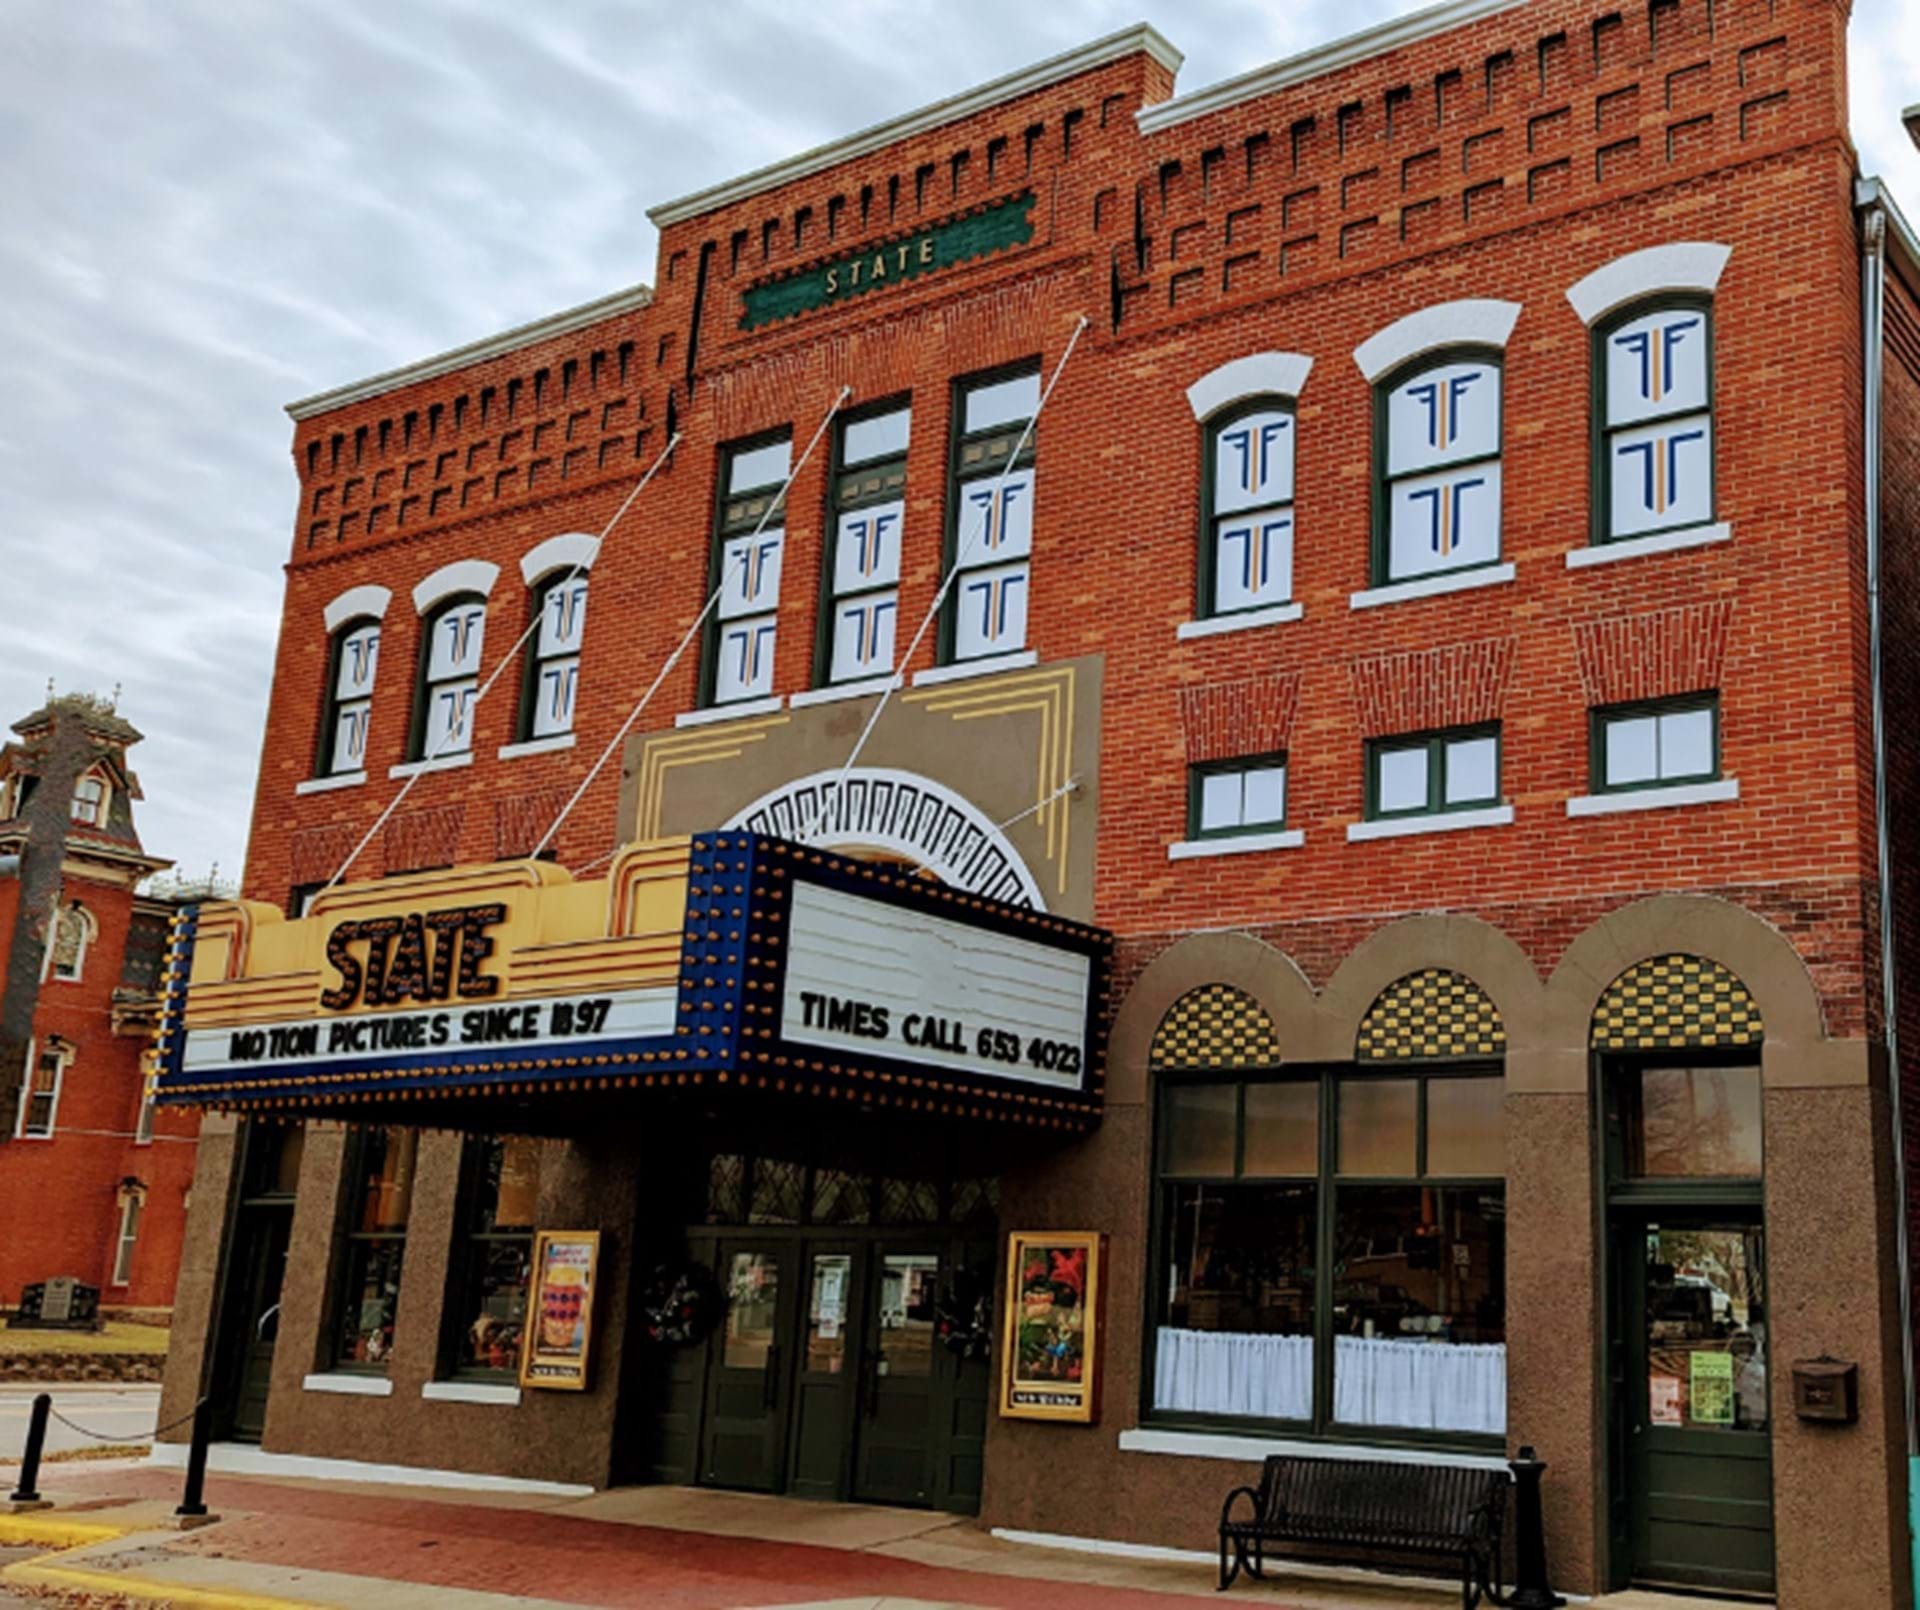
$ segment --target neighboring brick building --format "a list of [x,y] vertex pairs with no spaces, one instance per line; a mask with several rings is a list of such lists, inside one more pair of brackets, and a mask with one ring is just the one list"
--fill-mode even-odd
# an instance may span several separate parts
[[16,723],[0,758],[0,1165],[0,1307],[13,1308],[26,1285],[64,1274],[98,1287],[106,1309],[170,1309],[184,1230],[199,1117],[190,1111],[159,1109],[145,1098],[145,1077],[169,925],[186,890],[146,897],[137,886],[171,864],[144,851],[132,815],[141,794],[126,753],[142,735],[110,705],[86,695],[64,695]]
[[[1133,29],[926,110],[661,208],[657,282],[293,406],[299,509],[244,894],[200,916],[183,1039],[169,1039],[183,1096],[402,1129],[209,1122],[167,1412],[208,1381],[267,1450],[593,1484],[644,1479],[727,1484],[974,1510],[1020,1532],[1207,1549],[1221,1496],[1274,1447],[1499,1455],[1530,1443],[1550,1462],[1547,1508],[1556,1581],[1569,1590],[1640,1580],[1777,1592],[1782,1604],[1881,1608],[1908,1593],[1899,1196],[1878,945],[1873,619],[1865,582],[1883,530],[1891,622],[1919,612],[1920,250],[1875,187],[1857,189],[1843,79],[1847,7],[1831,0],[1462,0],[1179,98],[1166,40]],[[620,847],[716,829],[836,846],[925,868],[946,885],[1109,929],[1117,941],[1103,1122],[1087,1137],[1032,1096],[1026,1124],[926,1126],[839,1065],[748,1096],[547,1062],[422,1067],[460,1076],[426,1094],[316,1059],[287,1086],[218,1065],[225,979],[277,990],[287,1020],[355,1010],[366,927],[459,890],[621,889],[637,853]],[[878,1362],[920,1312],[890,1296],[991,1264],[997,1230],[1067,1226],[1108,1237],[1100,1422],[1090,1430],[990,1414],[978,1367],[934,1358],[911,1411]],[[614,1251],[598,1297],[594,1389],[549,1395],[512,1386],[515,1304],[534,1226],[599,1228]],[[736,1298],[715,1339],[662,1354],[638,1339],[637,1289],[661,1258],[718,1266]],[[1859,1366],[1850,1425],[1796,1416],[1791,1365],[1826,1353]],[[1907,631],[1888,638],[1890,706],[1916,696]],[[525,948],[551,980],[584,915]],[[581,890],[568,911],[604,913],[607,939],[640,908]],[[526,632],[494,693],[467,720],[479,682]],[[1893,779],[1910,790],[1910,739],[1896,730]],[[567,1142],[537,1155],[489,1131]]]

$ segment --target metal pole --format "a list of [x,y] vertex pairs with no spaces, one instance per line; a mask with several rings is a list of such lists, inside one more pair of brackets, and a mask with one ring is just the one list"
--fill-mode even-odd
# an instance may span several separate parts
[[1559,1610],[1567,1601],[1551,1591],[1548,1579],[1541,1486],[1547,1466],[1538,1459],[1532,1446],[1522,1446],[1516,1459],[1509,1461],[1515,1484],[1516,1583],[1512,1592],[1501,1602],[1510,1610]]
[[10,1496],[11,1504],[22,1507],[37,1506],[43,1502],[37,1490],[37,1480],[52,1403],[51,1395],[43,1392],[34,1397],[17,1489]]
[[202,1398],[195,1409],[185,1486],[182,1501],[175,1511],[176,1516],[186,1520],[207,1516],[203,1493],[212,1422],[211,1398]]

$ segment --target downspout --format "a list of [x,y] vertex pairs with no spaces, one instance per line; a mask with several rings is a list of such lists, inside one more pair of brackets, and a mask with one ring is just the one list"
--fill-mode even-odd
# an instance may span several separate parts
[[1913,1298],[1909,1242],[1907,1167],[1899,1045],[1894,906],[1888,801],[1888,771],[1883,673],[1881,577],[1882,373],[1884,336],[1886,213],[1871,201],[1863,215],[1862,285],[1864,405],[1863,435],[1874,784],[1877,842],[1883,1032],[1886,1044],[1890,1126],[1896,1204],[1895,1231],[1908,1480],[1909,1553],[1915,1603],[1920,1605],[1920,1423],[1916,1419]]

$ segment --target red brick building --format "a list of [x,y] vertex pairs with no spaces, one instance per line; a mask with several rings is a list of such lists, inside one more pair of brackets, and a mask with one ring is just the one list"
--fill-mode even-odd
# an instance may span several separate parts
[[[623,845],[741,829],[923,867],[943,883],[1116,937],[1103,1121],[1086,1137],[915,1122],[856,1090],[576,1106],[537,1082],[518,1105],[414,1104],[397,1086],[390,1130],[210,1125],[184,1293],[202,1346],[175,1354],[169,1410],[206,1381],[238,1394],[230,1425],[271,1452],[597,1485],[662,1479],[929,1504],[1023,1535],[1208,1550],[1220,1499],[1265,1452],[1485,1467],[1523,1444],[1550,1460],[1547,1505],[1555,1581],[1773,1591],[1795,1606],[1905,1601],[1909,1351],[1875,797],[1881,570],[1904,624],[1919,530],[1920,249],[1846,135],[1845,7],[1830,0],[1458,0],[1223,84],[1174,94],[1179,53],[1139,28],[663,208],[653,285],[292,406],[301,489],[242,914],[213,921],[230,966],[340,873],[322,915],[480,865],[601,877]],[[997,1231],[1072,1225],[1108,1237],[1099,1422],[1053,1426],[991,1412],[978,1366],[936,1359],[903,1408],[881,1337],[926,1318],[888,1294],[993,1269]],[[598,1377],[579,1395],[525,1392],[470,1337],[506,1325],[534,1226],[597,1225],[616,1252],[600,1294]],[[664,1354],[638,1336],[645,1269],[676,1256],[717,1270],[734,1306],[711,1339]],[[1797,1412],[1793,1365],[1823,1354],[1856,1366],[1857,1413],[1833,1424]],[[1884,649],[1896,803],[1910,792],[1908,633]],[[820,1292],[850,1284],[881,1328],[825,1348]],[[371,1120],[371,1098],[276,1094],[281,1116]],[[238,1300],[224,1267],[299,1271]],[[271,1305],[282,1338],[265,1356],[242,1337]]]
[[0,1302],[12,1309],[26,1285],[64,1274],[98,1288],[103,1308],[170,1309],[185,1225],[198,1121],[193,1112],[158,1108],[145,1095],[145,1070],[175,897],[143,897],[137,886],[171,864],[143,850],[132,813],[141,793],[127,754],[142,735],[110,706],[84,695],[57,696],[13,726],[14,739],[0,751],[0,1068]]

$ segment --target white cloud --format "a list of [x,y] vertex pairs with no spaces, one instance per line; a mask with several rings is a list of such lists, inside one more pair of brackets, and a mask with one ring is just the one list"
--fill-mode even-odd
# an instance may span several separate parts
[[[1180,85],[1192,89],[1409,10],[1393,0],[1206,0],[1142,7],[1134,0],[983,0],[962,10],[935,0],[747,0],[696,6],[652,0],[531,7],[508,0],[342,0],[323,8],[258,1],[13,0],[0,67],[0,144],[10,227],[0,242],[0,591],[0,721],[32,709],[51,675],[62,688],[126,687],[121,709],[150,735],[136,756],[149,795],[141,820],[148,845],[198,871],[214,858],[233,871],[244,844],[295,504],[284,402],[652,277],[655,243],[644,210],[1127,25],[1145,12],[1188,57]],[[1920,0],[1857,0],[1851,37],[1855,127],[1865,169],[1886,176],[1920,219],[1920,160],[1899,126],[1898,107],[1920,101]]]

